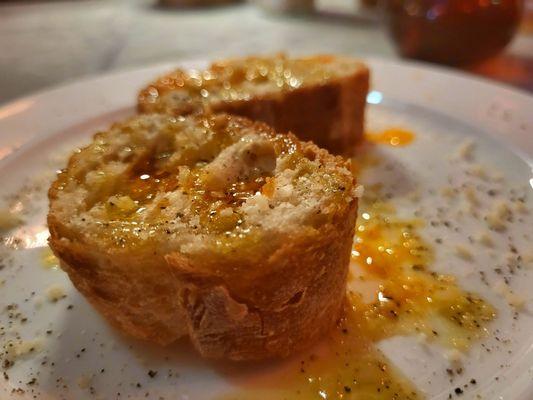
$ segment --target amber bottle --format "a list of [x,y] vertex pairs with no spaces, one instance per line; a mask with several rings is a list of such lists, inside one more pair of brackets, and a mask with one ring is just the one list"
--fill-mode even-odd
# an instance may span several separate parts
[[496,54],[509,43],[516,31],[521,18],[524,3],[520,0],[386,0],[385,4],[387,24],[391,35],[402,56],[452,65],[463,65],[475,63]]

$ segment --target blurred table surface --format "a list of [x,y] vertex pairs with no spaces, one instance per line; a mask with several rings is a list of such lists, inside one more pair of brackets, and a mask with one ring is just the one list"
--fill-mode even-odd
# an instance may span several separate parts
[[[41,89],[90,75],[101,74],[109,71],[165,62],[178,62],[185,59],[201,59],[283,51],[293,54],[305,53],[330,52],[359,56],[376,56],[384,58],[398,58],[381,24],[352,17],[342,17],[323,13],[307,17],[267,13],[251,4],[243,3],[223,7],[192,9],[165,9],[157,6],[155,0],[100,0],[5,2],[0,1],[0,104]],[[519,34],[502,55],[468,71],[512,84],[528,91],[533,91],[533,34],[526,29]]]

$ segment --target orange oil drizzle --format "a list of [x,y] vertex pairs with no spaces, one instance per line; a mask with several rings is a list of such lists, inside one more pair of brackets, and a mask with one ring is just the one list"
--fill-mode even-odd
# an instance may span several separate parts
[[415,139],[415,134],[412,132],[402,128],[389,128],[379,132],[366,132],[364,136],[367,141],[378,144],[384,144],[389,145],[395,147],[401,147],[409,145]]
[[314,399],[318,400],[329,399],[354,399],[377,400],[387,399],[408,400],[420,399],[421,395],[401,373],[388,363],[385,357],[363,333],[358,330],[357,314],[349,312],[351,305],[346,303],[347,311],[335,329],[319,344],[310,350],[279,363],[245,367],[246,373],[239,368],[224,371],[224,375],[241,388],[231,393],[217,398],[221,400],[233,400]]
[[[353,304],[360,330],[373,341],[400,334],[421,334],[446,346],[463,351],[467,349],[471,342],[485,335],[484,325],[495,317],[494,309],[475,294],[463,291],[457,284],[453,276],[436,273],[429,268],[434,258],[433,249],[423,240],[417,230],[423,226],[423,221],[397,218],[391,206],[380,202],[375,202],[361,212],[357,225],[356,237],[352,253],[356,265],[349,295]],[[372,287],[374,292],[370,301],[364,302],[357,289],[360,284]]]

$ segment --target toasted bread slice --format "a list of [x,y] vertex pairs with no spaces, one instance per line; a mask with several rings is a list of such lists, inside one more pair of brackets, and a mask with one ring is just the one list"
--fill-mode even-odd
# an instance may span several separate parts
[[265,122],[281,133],[290,131],[303,140],[309,140],[335,154],[350,154],[362,137],[366,97],[369,85],[369,70],[362,62],[349,58],[324,55],[304,58],[288,58],[282,55],[272,57],[253,57],[216,62],[204,71],[179,69],[158,79],[140,92],[138,105],[141,112],[154,112],[181,115],[204,112],[226,112]]
[[166,345],[188,334],[196,348],[204,357],[246,360],[284,356],[310,345],[335,323],[343,301],[357,206],[357,189],[347,161],[309,143],[300,142],[294,135],[278,135],[267,125],[240,117],[224,115],[177,117],[154,114],[136,117],[95,135],[92,143],[72,156],[67,166],[50,188],[48,222],[51,235],[50,245],[74,284],[109,321],[130,335]]

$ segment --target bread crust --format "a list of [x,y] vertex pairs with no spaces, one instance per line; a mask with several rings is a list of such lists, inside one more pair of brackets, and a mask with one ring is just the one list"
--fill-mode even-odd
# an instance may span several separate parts
[[[351,155],[357,144],[362,140],[364,127],[364,113],[369,85],[370,73],[366,66],[354,60],[358,67],[354,72],[340,77],[333,77],[318,83],[305,85],[293,90],[251,95],[250,99],[211,103],[202,109],[203,112],[224,112],[242,116],[267,123],[279,132],[292,132],[302,140],[311,141],[335,154]],[[140,92],[138,102],[138,110],[143,113],[162,112],[178,115],[198,112],[197,106],[190,104],[176,107],[159,96],[155,102],[149,93],[155,89],[160,94],[167,93],[173,89],[168,83],[172,80],[162,77]],[[336,57],[323,55],[309,58],[310,62],[320,63],[325,60],[329,62]]]
[[271,256],[263,255],[258,259],[226,259],[218,262],[221,269],[229,268],[238,262],[240,268],[256,268],[265,272],[254,279],[242,282],[236,277],[197,276],[196,271],[198,260],[192,261],[182,254],[167,255],[167,260],[176,270],[184,288],[179,296],[185,310],[188,334],[198,351],[207,359],[256,360],[287,356],[310,346],[329,330],[338,320],[345,295],[345,289],[357,207],[353,203],[337,221],[337,225],[329,225],[319,234],[302,234],[278,249]]
[[129,249],[119,250],[93,243],[88,243],[67,232],[63,223],[52,212],[48,217],[48,225],[51,234],[49,244],[54,253],[60,260],[61,268],[65,271],[76,288],[111,324],[119,330],[136,338],[164,345],[169,344],[188,333],[182,322],[185,315],[177,300],[176,294],[179,290],[177,286],[178,281],[173,278],[173,270],[159,253],[148,252],[140,257],[138,253],[131,253]]
[[[150,246],[134,249],[127,247],[114,247],[102,240],[91,240],[70,228],[54,209],[54,203],[62,191],[56,183],[49,190],[51,210],[47,217],[51,235],[49,243],[74,285],[109,322],[123,332],[137,338],[165,345],[187,335],[202,356],[211,359],[256,360],[287,356],[311,345],[334,325],[339,316],[345,294],[346,279],[357,211],[357,198],[343,199],[337,204],[331,220],[317,229],[307,227],[288,237],[275,250],[254,244],[252,252],[245,241],[236,243],[231,249],[221,252],[216,248],[201,254],[191,254],[179,251],[166,252],[162,249]],[[303,143],[302,152],[326,163],[335,163],[340,167],[346,167],[348,162],[332,155],[310,143]],[[270,239],[260,235],[258,242],[265,243]]]

